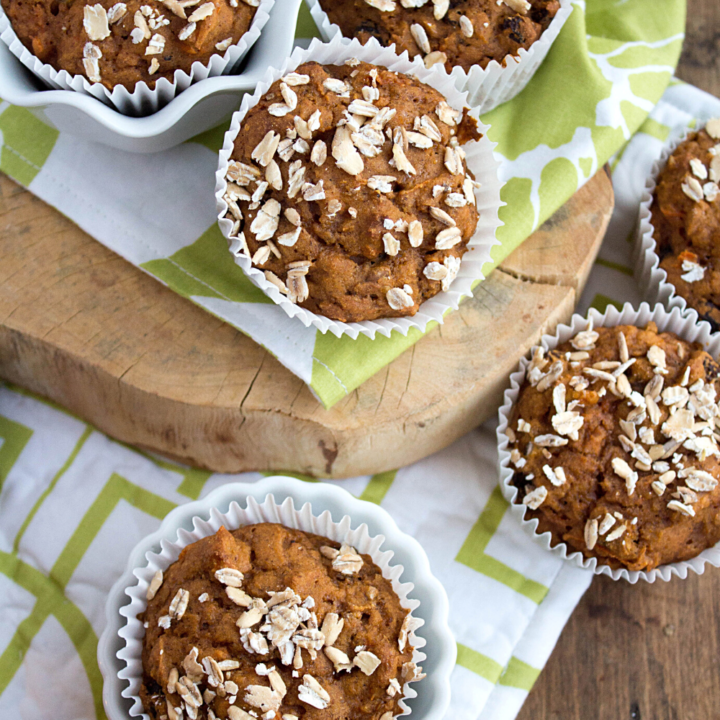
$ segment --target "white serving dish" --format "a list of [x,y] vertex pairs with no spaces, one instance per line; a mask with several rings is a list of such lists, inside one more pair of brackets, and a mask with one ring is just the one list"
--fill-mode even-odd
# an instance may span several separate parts
[[131,716],[132,700],[123,696],[128,681],[121,679],[126,663],[116,655],[122,653],[126,643],[119,633],[128,621],[119,611],[132,602],[125,590],[137,583],[136,569],[146,567],[148,554],[160,552],[161,541],[175,541],[179,530],[194,531],[194,518],[208,518],[214,508],[225,514],[233,501],[245,506],[249,496],[261,503],[270,493],[279,505],[287,498],[292,498],[297,509],[310,502],[314,516],[328,510],[334,522],[349,517],[349,526],[354,529],[365,523],[371,536],[384,536],[382,551],[392,551],[392,565],[403,565],[402,581],[414,584],[409,596],[420,602],[413,615],[425,621],[419,633],[426,642],[421,651],[427,656],[421,664],[427,677],[413,686],[418,695],[408,701],[414,720],[442,720],[450,701],[450,676],[456,661],[456,644],[448,624],[449,602],[444,588],[432,574],[425,552],[417,541],[400,530],[389,514],[378,505],[359,500],[343,489],[326,483],[307,483],[290,477],[274,476],[251,484],[235,483],[221,486],[203,499],[182,505],[168,514],[157,531],[144,539],[131,551],[125,571],[109,592],[106,604],[106,625],[98,643],[97,658],[104,679],[103,700],[106,715],[111,720],[126,720]]
[[251,92],[269,67],[291,53],[293,46],[300,0],[277,0],[270,13],[270,18],[250,51],[240,74],[208,78],[190,86],[159,111],[146,117],[133,117],[124,115],[97,99],[74,91],[48,89],[12,54],[8,47],[0,42],[0,98],[10,104],[26,108],[42,121],[60,131],[129,152],[144,153],[159,152],[175,146],[194,136],[218,125],[236,110],[244,93]]

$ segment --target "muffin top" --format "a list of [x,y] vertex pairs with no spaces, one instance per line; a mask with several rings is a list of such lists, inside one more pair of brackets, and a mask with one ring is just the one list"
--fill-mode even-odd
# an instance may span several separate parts
[[517,501],[529,506],[528,516],[539,519],[538,533],[552,532],[553,544],[562,543],[613,568],[644,570],[693,557],[720,540],[720,469],[717,439],[719,366],[701,345],[688,343],[671,333],[659,333],[652,322],[645,329],[629,326],[585,330],[546,355],[536,347],[507,430],[514,484],[520,490]]
[[2,4],[16,34],[25,47],[42,62],[74,75],[83,75],[92,83],[101,83],[110,90],[120,84],[132,93],[137,82],[145,81],[152,88],[161,76],[172,82],[174,71],[180,69],[189,74],[193,62],[207,63],[213,54],[222,55],[246,33],[253,19],[260,0],[151,0],[119,2],[83,0],[72,0],[60,3],[55,0],[2,0]]
[[527,49],[540,38],[560,8],[559,0],[455,0],[451,3],[447,0],[319,0],[330,21],[339,26],[344,36],[359,39],[363,44],[373,36],[385,47],[395,43],[398,54],[407,51],[411,57],[422,56],[427,67],[443,62],[449,73],[456,65],[467,71],[475,65],[485,68],[493,59],[502,64],[507,55],[517,55],[521,48]]
[[417,626],[371,557],[319,536],[275,524],[263,523],[228,532],[225,528],[184,548],[178,560],[163,575],[158,571],[149,588],[147,609],[139,620],[144,621],[142,699],[145,711],[155,720],[162,719],[285,720],[389,720],[398,713],[405,683],[424,677],[414,664],[408,635]]
[[701,317],[709,322],[717,332],[720,328],[720,195],[720,120],[710,120],[704,129],[689,136],[673,153],[658,178],[651,208],[652,222],[661,267],[666,271],[669,281],[692,308],[696,309]]
[[348,322],[415,314],[423,301],[450,287],[477,224],[473,175],[466,167],[463,143],[480,138],[474,119],[450,107],[439,92],[414,78],[355,60],[341,66],[306,63],[273,84],[246,116],[236,138],[227,173],[227,217],[233,221],[231,253],[250,255],[253,264],[294,303],[335,320]]

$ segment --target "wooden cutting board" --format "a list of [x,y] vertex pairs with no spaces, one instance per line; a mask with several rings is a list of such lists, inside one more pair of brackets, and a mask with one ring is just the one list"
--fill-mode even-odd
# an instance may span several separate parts
[[602,170],[480,285],[473,297],[436,329],[329,411],[323,408],[304,384],[249,338],[161,285],[92,239],[64,217],[4,176],[0,181],[0,377],[52,399],[115,438],[189,464],[217,471],[283,470],[336,478],[375,473],[404,466],[443,448],[495,413],[511,369],[540,336],[571,315],[599,248],[613,208],[613,190],[608,175]]

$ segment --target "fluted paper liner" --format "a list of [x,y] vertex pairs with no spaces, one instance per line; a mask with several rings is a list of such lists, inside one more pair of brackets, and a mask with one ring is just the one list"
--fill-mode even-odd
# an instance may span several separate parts
[[40,60],[29,51],[19,39],[1,5],[0,8],[0,38],[26,67],[53,89],[73,91],[89,95],[127,115],[139,116],[152,114],[167,104],[179,93],[195,83],[204,79],[229,73],[243,58],[259,37],[262,29],[269,19],[269,13],[276,0],[261,0],[248,30],[237,42],[226,49],[223,54],[213,54],[205,64],[198,61],[193,63],[189,73],[179,69],[175,70],[172,82],[161,76],[152,89],[143,81],[137,83],[132,93],[120,84],[110,90],[101,83],[91,83],[84,75],[71,75],[67,70],[58,70]]
[[[116,656],[126,664],[118,676],[130,684],[121,694],[134,702],[129,715],[150,720],[143,708],[139,694],[142,680],[142,643],[145,632],[143,625],[136,617],[147,608],[146,591],[156,570],[165,570],[177,560],[183,548],[198,540],[215,534],[222,526],[231,531],[243,526],[264,522],[278,523],[284,526],[323,536],[335,541],[351,545],[360,553],[369,555],[382,572],[384,578],[390,580],[403,608],[408,609],[411,615],[420,605],[419,601],[408,597],[415,586],[410,582],[401,582],[404,566],[392,563],[393,551],[381,549],[386,537],[382,535],[371,536],[365,523],[353,529],[351,518],[346,515],[338,522],[333,521],[331,513],[327,510],[315,516],[308,501],[297,510],[290,496],[279,505],[269,493],[261,504],[249,495],[246,507],[241,507],[236,501],[232,501],[227,512],[222,513],[214,507],[207,516],[193,516],[193,530],[178,529],[175,537],[167,537],[161,540],[160,553],[147,552],[145,556],[147,563],[132,572],[138,581],[124,591],[131,599],[130,604],[120,608],[120,614],[127,618],[127,624],[118,632],[125,641],[125,646]],[[408,641],[413,648],[413,661],[420,667],[427,656],[419,649],[425,646],[425,640],[412,631]],[[403,687],[404,697],[410,699],[418,695],[407,681]],[[403,716],[410,714],[410,709],[402,699],[399,703]],[[415,618],[420,627],[425,623],[421,618]]]
[[677,127],[672,130],[659,158],[653,165],[651,172],[646,181],[641,201],[633,251],[634,274],[640,286],[643,299],[650,303],[661,303],[668,309],[676,307],[682,312],[692,314],[695,318],[699,317],[696,310],[688,307],[686,300],[676,292],[675,286],[668,281],[667,274],[660,266],[660,258],[658,254],[651,214],[651,208],[658,177],[666,165],[669,158],[679,145],[691,135],[704,127],[705,121],[694,128],[686,127]]
[[[481,187],[475,190],[476,204],[479,215],[477,228],[469,242],[457,276],[448,291],[441,292],[421,304],[417,313],[413,317],[387,318],[348,323],[333,320],[305,309],[287,299],[245,255],[233,258],[254,284],[258,287],[291,317],[295,317],[307,327],[314,326],[323,333],[330,332],[336,336],[347,335],[355,339],[361,333],[373,339],[377,333],[389,337],[394,330],[406,336],[412,327],[424,332],[432,321],[442,323],[446,312],[457,309],[462,298],[472,297],[472,285],[485,278],[481,269],[491,258],[491,248],[497,243],[496,230],[502,224],[499,218],[501,182],[498,177],[499,162],[492,156],[495,145],[487,137],[488,126],[478,122],[482,138],[464,145],[467,166],[472,170]],[[255,106],[273,83],[305,62],[315,61],[321,64],[341,64],[352,58],[385,67],[392,71],[412,75],[442,93],[453,108],[462,109],[467,105],[465,94],[456,90],[449,75],[443,71],[427,70],[421,61],[397,56],[393,50],[383,47],[374,39],[362,46],[357,40],[345,43],[342,37],[336,37],[327,44],[314,40],[306,51],[298,47],[279,69],[270,69],[252,95],[245,95],[239,111],[234,114],[219,155],[219,165],[216,175],[216,200],[220,228],[228,241],[233,223],[224,217],[229,207],[223,198],[227,187],[226,173],[235,138],[248,111]],[[470,113],[477,120],[477,111]]]
[[[493,59],[485,69],[475,64],[468,72],[458,65],[452,69],[451,76],[458,91],[467,93],[467,104],[479,113],[487,112],[513,98],[524,89],[542,63],[566,21],[572,12],[572,0],[560,0],[560,9],[543,34],[528,50],[522,47],[517,55],[509,55],[500,63]],[[330,21],[318,0],[305,0],[323,39],[330,41],[339,35],[345,43],[351,41],[347,38],[343,38],[340,27]],[[403,51],[401,57],[408,58],[408,51]],[[394,42],[388,48],[395,50]]]
[[[720,568],[720,543],[704,551],[692,559],[660,566],[650,571],[631,571],[625,568],[613,569],[605,564],[599,564],[597,557],[585,558],[581,552],[572,550],[564,543],[552,544],[553,540],[551,532],[539,534],[537,530],[539,523],[537,519],[526,517],[528,509],[525,505],[517,503],[518,489],[512,483],[514,471],[510,464],[510,456],[506,431],[530,362],[529,355],[520,361],[519,369],[510,376],[510,387],[505,391],[503,404],[499,411],[498,439],[500,484],[503,494],[510,504],[510,510],[520,520],[523,527],[537,543],[555,554],[581,568],[587,569],[598,575],[606,575],[615,580],[624,579],[633,584],[641,579],[651,583],[658,579],[668,581],[674,575],[684,579],[690,570],[703,575],[706,563]],[[687,342],[700,342],[715,359],[720,355],[720,333],[713,334],[710,325],[705,322],[696,322],[692,317],[682,314],[677,307],[669,311],[660,305],[652,307],[643,302],[637,310],[628,303],[620,310],[611,305],[603,315],[591,308],[587,318],[577,314],[573,315],[569,325],[559,325],[554,335],[544,335],[539,344],[548,352],[588,327],[588,320],[592,319],[595,328],[628,325],[643,327],[652,321],[656,323],[660,332],[673,332]]]

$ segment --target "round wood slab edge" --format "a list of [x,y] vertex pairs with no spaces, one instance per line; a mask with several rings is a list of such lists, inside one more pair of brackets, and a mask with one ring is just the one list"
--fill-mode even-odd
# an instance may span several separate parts
[[328,411],[323,408],[305,385],[251,339],[170,291],[89,237],[64,217],[2,175],[0,185],[0,376],[53,400],[115,438],[189,464],[221,472],[284,470],[337,478],[373,473],[404,466],[447,446],[495,412],[510,371],[541,335],[570,317],[599,248],[613,208],[612,185],[605,171],[599,173],[478,287],[474,296],[439,327]]

